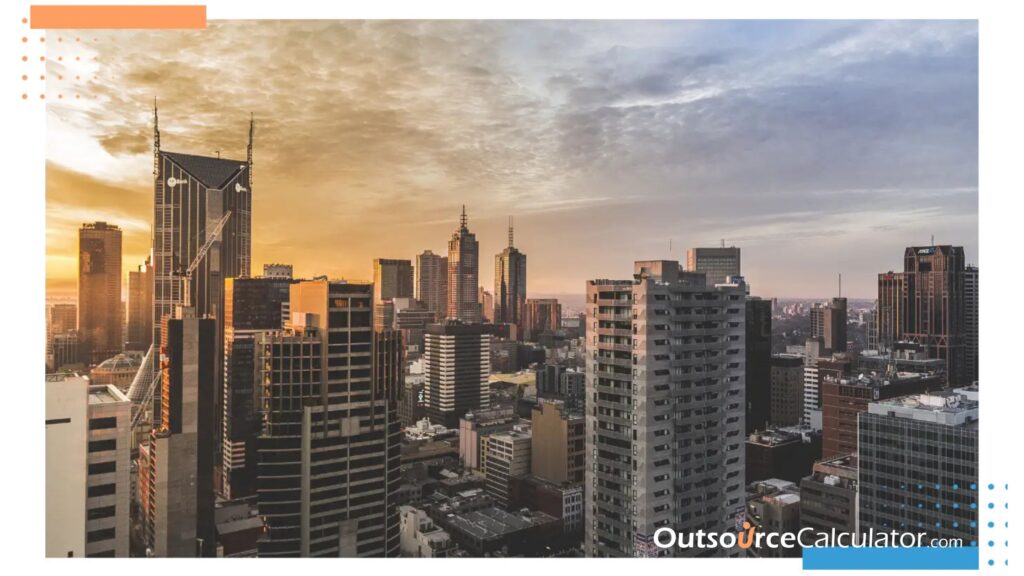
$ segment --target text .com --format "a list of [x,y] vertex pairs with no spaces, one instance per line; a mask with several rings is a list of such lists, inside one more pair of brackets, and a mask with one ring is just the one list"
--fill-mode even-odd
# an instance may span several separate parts
[[871,529],[861,534],[834,530],[822,532],[808,527],[796,532],[761,532],[745,522],[742,530],[736,533],[728,532],[722,533],[699,530],[695,532],[679,532],[667,527],[660,528],[654,534],[654,542],[659,548],[668,549],[676,547],[685,549],[742,548],[770,549],[817,548],[917,548],[926,546],[944,548],[962,547],[962,539],[950,538],[928,538],[925,532],[878,531]]

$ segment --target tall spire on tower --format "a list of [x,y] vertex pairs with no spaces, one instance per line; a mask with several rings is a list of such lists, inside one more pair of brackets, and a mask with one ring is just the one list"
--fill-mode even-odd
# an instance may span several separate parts
[[153,116],[154,124],[154,167],[153,174],[155,178],[158,176],[160,144],[160,134],[158,124],[158,115],[157,100],[154,96]]
[[514,247],[514,236],[513,221],[513,217],[509,216],[508,240],[508,244],[509,248]]
[[468,219],[465,206],[463,203],[462,210],[460,220],[460,228],[464,230],[467,229]]
[[254,128],[254,115],[251,111],[250,119],[249,136],[247,150],[247,168],[248,172],[247,176],[248,182],[248,187],[250,191],[252,190],[253,180],[253,150]]

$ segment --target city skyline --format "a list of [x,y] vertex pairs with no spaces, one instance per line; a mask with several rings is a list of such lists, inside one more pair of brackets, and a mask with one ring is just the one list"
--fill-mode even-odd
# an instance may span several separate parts
[[[683,259],[687,247],[735,245],[744,250],[743,272],[756,295],[817,298],[835,295],[836,274],[844,274],[844,296],[872,298],[878,272],[901,267],[895,247],[936,244],[963,245],[968,263],[977,263],[977,23],[956,22],[294,22],[212,22],[204,32],[142,32],[98,33],[89,48],[103,63],[104,79],[84,83],[81,102],[50,103],[47,161],[47,283],[49,296],[73,295],[77,254],[73,231],[85,222],[108,221],[124,230],[124,269],[132,270],[147,257],[152,216],[151,110],[154,96],[160,101],[163,148],[242,159],[250,111],[256,115],[253,264],[292,262],[297,277],[371,278],[373,258],[413,259],[426,248],[441,255],[465,203],[484,263],[504,248],[507,217],[516,217],[517,246],[530,255],[528,296],[584,294],[587,279],[624,276],[634,257]],[[128,39],[136,46],[160,46],[161,60],[116,51]],[[265,56],[230,48],[241,37],[276,47]],[[97,64],[53,64],[88,79]],[[493,286],[491,266],[482,266],[479,285]]]

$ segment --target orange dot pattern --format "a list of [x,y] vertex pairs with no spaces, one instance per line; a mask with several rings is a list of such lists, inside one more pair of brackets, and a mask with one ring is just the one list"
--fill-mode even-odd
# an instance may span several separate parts
[[[45,46],[46,40],[46,35],[38,37],[39,42]],[[29,36],[22,36],[20,41],[24,44],[29,43]],[[23,73],[21,76],[23,82],[29,81],[29,74]],[[64,62],[63,54],[57,54],[56,62]],[[28,92],[23,92],[21,96],[22,100],[28,100],[29,96]],[[46,93],[45,92],[38,94],[39,100],[46,100]],[[42,55],[38,57],[41,63],[45,63],[47,59],[46,55]],[[38,79],[42,82],[46,82],[46,74],[40,74]],[[30,60],[28,55],[22,55],[21,60],[26,63]],[[21,24],[28,24],[30,20],[26,17],[22,17]],[[74,59],[75,62],[82,62],[81,56],[75,54]],[[58,36],[55,41],[62,44],[64,40],[63,36]],[[76,36],[73,40],[76,43],[81,43],[83,38]],[[59,92],[56,96],[58,100],[63,100],[64,94]],[[64,75],[59,74],[55,77],[60,81],[64,81]],[[75,81],[81,81],[81,75],[75,75]],[[75,99],[81,99],[81,95],[77,93],[73,95]],[[96,38],[92,38],[94,42],[99,40]],[[98,79],[93,75],[94,80]]]

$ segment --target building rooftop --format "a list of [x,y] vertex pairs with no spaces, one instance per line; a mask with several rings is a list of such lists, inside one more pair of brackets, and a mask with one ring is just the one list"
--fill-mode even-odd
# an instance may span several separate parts
[[171,152],[161,151],[162,155],[170,159],[193,177],[209,188],[219,188],[225,183],[246,167],[246,161],[235,160]]
[[93,371],[108,372],[118,371],[133,372],[137,371],[142,362],[142,356],[135,354],[126,354],[122,353],[103,361],[93,369]]
[[116,387],[112,385],[93,385],[89,386],[88,404],[101,404],[123,402],[129,402],[129,398]]
[[959,391],[941,391],[936,392],[917,394],[873,402],[868,407],[868,413],[907,419],[932,422],[954,426],[978,422],[978,401]]
[[507,512],[497,507],[491,507],[464,513],[449,515],[446,519],[453,527],[471,535],[475,538],[482,540],[494,539],[535,526],[558,521],[555,518],[542,512],[530,512],[519,514]]

